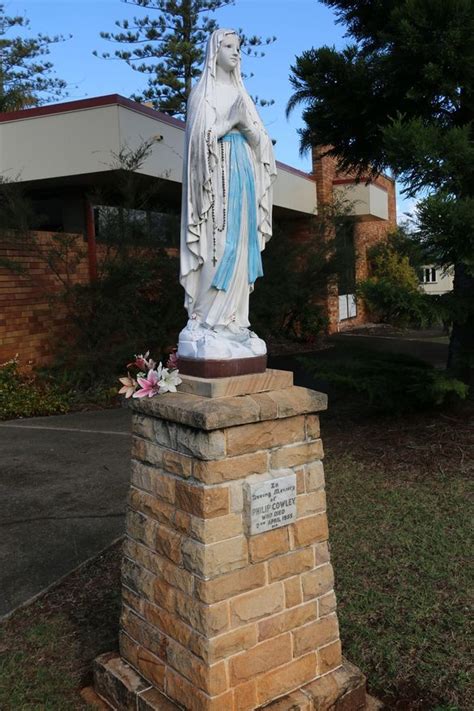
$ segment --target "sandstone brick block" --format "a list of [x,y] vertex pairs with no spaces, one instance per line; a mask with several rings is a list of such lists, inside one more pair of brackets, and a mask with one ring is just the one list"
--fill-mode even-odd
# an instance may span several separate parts
[[310,623],[299,629],[293,631],[294,651],[294,657],[301,656],[335,641],[339,638],[339,631],[337,619],[335,613]]
[[301,691],[297,690],[284,697],[265,705],[264,711],[315,711],[312,702],[308,696]]
[[234,627],[252,622],[263,618],[281,611],[284,609],[284,590],[282,584],[277,583],[239,596],[230,601],[230,607],[231,625]]
[[296,628],[316,620],[318,612],[316,601],[309,602],[311,603],[304,604],[268,618],[258,623],[259,641],[267,640],[285,632],[294,630]]
[[208,642],[206,659],[211,663],[224,659],[255,646],[258,640],[257,627],[254,623],[247,626],[238,628],[212,638]]
[[168,525],[173,525],[175,510],[174,506],[159,499],[153,495],[132,486],[129,493],[129,504],[130,508],[146,515]]
[[140,597],[144,597],[149,600],[153,600],[153,587],[155,578],[153,574],[149,571],[140,566],[137,562],[126,557],[124,557],[122,561],[121,575],[122,577],[122,584],[131,589],[134,593]]
[[[260,397],[250,396],[227,397],[216,401],[209,398],[201,398],[181,392],[178,398],[171,392],[158,397],[144,400],[134,400],[131,404],[135,411],[155,418],[164,417],[175,422],[184,424],[193,428],[199,428],[206,431],[214,431],[222,428],[241,425],[266,419],[268,415],[263,412],[260,402]],[[327,409],[327,399],[326,395],[302,387],[287,387],[283,389],[269,392],[268,395],[277,407],[277,418],[284,418],[304,414],[308,414]]]
[[137,662],[138,650],[139,646],[137,642],[132,640],[122,629],[119,634],[119,648],[121,657],[129,663],[134,667],[137,668]]
[[300,548],[304,546],[308,546],[315,543],[327,540],[328,536],[328,528],[327,517],[325,513],[321,513],[316,515],[306,517],[298,520],[291,526],[294,534],[294,544],[296,548]]
[[162,692],[152,688],[148,688],[148,689],[140,693],[136,700],[136,708],[132,711],[178,711],[178,706],[167,698]]
[[270,392],[269,395],[276,404],[279,418],[286,418],[297,414],[312,413],[327,409],[327,397],[325,394],[297,386]]
[[194,460],[194,469],[193,476],[200,481],[206,484],[211,484],[222,483],[233,480],[242,479],[253,474],[260,474],[265,473],[268,469],[268,461],[269,457],[267,451],[262,451],[230,457],[230,455],[224,459],[210,461],[198,460]]
[[322,512],[326,510],[326,497],[324,489],[321,490],[304,494],[297,497],[296,505],[297,507],[297,517],[299,518],[308,516],[317,513]]
[[265,586],[266,578],[265,566],[262,564],[255,564],[215,578],[211,580],[195,579],[195,593],[199,599],[208,604],[231,598],[248,591]]
[[183,537],[175,531],[163,525],[158,525],[155,532],[154,543],[154,549],[177,565],[181,565],[182,561],[182,556],[181,549]]
[[206,661],[209,661],[208,646],[207,640],[176,615],[174,610],[170,612],[159,607],[151,603],[146,603],[144,610],[144,618],[153,625],[163,632],[169,637],[175,640],[185,647],[190,649],[196,655]]
[[306,438],[311,440],[320,438],[320,423],[319,416],[314,414],[306,415]]
[[335,709],[343,711],[361,711],[372,706],[367,703],[365,688],[366,681],[364,675],[353,665],[343,659],[340,667],[314,680],[303,688],[304,693],[309,697],[316,708],[323,709]]
[[124,555],[136,562],[142,567],[146,569],[155,575],[162,578],[171,585],[189,594],[193,592],[194,582],[192,574],[185,570],[177,566],[157,553],[154,553],[144,546],[136,542],[131,539],[127,538],[124,545]]
[[300,467],[295,470],[297,487],[297,495],[304,494],[305,492],[305,472],[304,467]]
[[255,680],[252,680],[241,684],[234,689],[234,711],[252,711],[258,706],[257,697],[257,689]]
[[190,538],[184,540],[182,547],[183,562],[185,567],[197,575],[204,578],[212,578],[246,566],[248,562],[248,546],[246,536],[238,536],[238,537],[211,544],[203,544]]
[[148,650],[140,646],[139,645],[137,653],[137,667],[141,674],[153,685],[160,690],[164,690],[165,668],[166,668],[164,662]]
[[218,430],[206,432],[201,430],[175,423],[168,420],[156,419],[153,422],[154,436],[154,440],[157,444],[180,453],[206,460],[218,459],[226,456],[225,439],[224,431]]
[[124,606],[122,609],[121,620],[121,628],[127,635],[141,646],[148,650],[164,661],[166,658],[167,638],[156,628],[134,613],[131,609]]
[[234,686],[249,680],[258,675],[280,666],[291,661],[292,657],[291,635],[287,633],[270,640],[266,641],[259,644],[242,654],[237,654],[229,660],[230,684]]
[[273,581],[285,579],[311,569],[314,565],[314,553],[312,548],[301,549],[275,558],[268,562],[268,568],[269,580]]
[[225,663],[221,661],[211,665],[206,664],[186,648],[172,640],[169,640],[167,650],[167,663],[203,691],[212,696],[218,695],[224,692],[228,687]]
[[323,541],[314,545],[315,557],[315,567],[322,565],[330,561],[330,557],[329,546],[328,541]]
[[176,612],[180,618],[191,626],[203,635],[212,637],[222,633],[228,629],[229,625],[229,612],[227,602],[222,602],[211,605],[206,605],[195,599],[176,591]]
[[317,654],[318,662],[318,674],[320,675],[325,674],[339,667],[342,663],[342,652],[340,639],[318,650]]
[[152,477],[152,469],[143,466],[141,461],[132,459],[131,466],[131,484],[141,490],[151,493],[152,489],[151,479]]
[[319,460],[307,464],[306,469],[306,491],[309,492],[315,491],[323,487],[325,482],[324,475],[324,469],[323,462]]
[[220,487],[206,488],[202,486],[193,485],[179,480],[176,483],[176,505],[183,510],[193,515],[203,518],[210,518],[225,515],[229,513],[229,489],[226,487]]
[[321,596],[334,588],[334,576],[332,566],[328,563],[313,570],[313,571],[303,574],[302,579],[303,599],[306,601],[313,598]]
[[174,478],[161,472],[160,470],[132,459],[132,472],[131,479],[132,483],[139,488],[143,488],[168,503],[174,503],[175,497],[175,482]]
[[290,545],[288,531],[288,527],[285,526],[277,529],[252,536],[249,540],[249,553],[251,562],[258,562],[266,560],[276,555],[284,553],[289,551]]
[[274,400],[269,396],[268,392],[263,392],[259,393],[254,393],[250,395],[250,399],[256,403],[258,407],[259,411],[259,420],[275,419],[278,415],[278,411],[277,406]]
[[284,581],[285,597],[285,604],[286,608],[293,607],[302,603],[303,602],[301,584],[300,576],[295,576],[295,577],[288,579]]
[[138,614],[142,617],[144,617],[144,611],[145,607],[146,599],[144,595],[140,595],[123,584],[122,587],[122,603],[127,606]]
[[283,695],[300,687],[311,680],[316,676],[316,653],[311,653],[263,675],[257,679],[257,694],[258,702],[262,704]]
[[243,523],[241,514],[232,513],[228,515],[209,519],[202,519],[193,516],[190,523],[189,534],[204,543],[211,543],[221,541],[238,536],[243,535]]
[[161,446],[149,440],[134,436],[132,440],[132,457],[145,463],[150,464],[176,476],[189,477],[192,473],[192,458],[188,456]]
[[176,588],[169,584],[162,578],[156,577],[154,581],[153,590],[153,602],[160,606],[162,608],[171,612],[174,612],[176,601]]
[[134,412],[132,419],[132,432],[136,435],[149,439],[153,439],[153,420],[150,418]]
[[264,450],[279,446],[297,442],[302,442],[305,438],[305,424],[303,415],[282,420],[271,420],[230,428],[226,430],[227,444],[227,454],[231,456]]
[[162,453],[162,466],[165,472],[186,478],[191,476],[192,474],[193,459],[189,456],[170,450],[164,449]]
[[230,493],[230,508],[232,512],[239,513],[243,511],[244,500],[243,493],[243,487],[241,481],[234,481],[236,482],[231,482],[229,487]]
[[223,516],[212,518],[203,519],[177,509],[175,517],[175,525],[178,530],[203,543],[214,543],[241,535],[243,534],[243,526],[242,515],[233,513]]
[[271,453],[271,468],[276,469],[301,466],[310,461],[323,458],[323,449],[321,440],[315,440],[315,441],[285,446]]
[[327,594],[319,598],[318,599],[318,611],[319,617],[323,617],[333,612],[335,612],[337,604],[336,601],[336,597],[334,591],[332,591]]
[[154,547],[158,524],[152,519],[139,512],[132,510],[128,510],[126,518],[126,525],[127,535],[149,547],[153,549]]
[[188,711],[224,711],[224,709],[232,709],[233,703],[233,691],[229,690],[218,696],[211,697],[204,692],[197,689],[195,685],[176,672],[171,667],[167,667],[166,672],[166,695],[170,698],[174,699]]

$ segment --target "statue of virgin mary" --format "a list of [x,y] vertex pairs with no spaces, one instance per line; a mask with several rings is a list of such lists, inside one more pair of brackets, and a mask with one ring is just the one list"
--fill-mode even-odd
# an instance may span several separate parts
[[233,30],[217,29],[209,38],[203,73],[189,96],[185,139],[180,256],[180,281],[185,291],[185,304],[189,319],[179,338],[178,357],[209,360],[237,359],[266,355],[265,342],[249,329],[249,297],[257,278],[263,275],[261,252],[272,235],[272,184],[276,176],[276,170],[272,144],[253,103],[243,84],[240,71],[240,39]]

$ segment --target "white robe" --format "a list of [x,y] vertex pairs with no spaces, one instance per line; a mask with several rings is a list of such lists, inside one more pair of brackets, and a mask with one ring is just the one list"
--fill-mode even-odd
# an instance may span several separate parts
[[[229,143],[223,142],[224,166],[221,159],[220,128],[237,96],[242,97],[252,130],[251,145],[247,145],[255,179],[258,238],[260,250],[264,249],[266,242],[271,236],[272,186],[276,173],[272,144],[265,130],[252,101],[245,89],[240,76],[240,66],[232,72],[232,85],[225,88],[216,81],[216,55],[222,38],[231,30],[218,30],[210,37],[204,72],[189,98],[184,158],[180,261],[180,281],[185,290],[185,305],[190,319],[194,319],[207,328],[221,329],[233,324],[241,329],[249,326],[249,294],[253,286],[248,279],[248,219],[242,219],[237,258],[231,283],[227,291],[218,290],[211,285],[225,247],[226,231],[216,231],[216,246],[214,251],[212,207],[213,201],[216,227],[222,227],[225,204],[222,187],[222,169],[224,169],[225,185],[229,186]],[[242,204],[243,218],[248,207],[243,199]],[[219,262],[213,264],[214,255]]]

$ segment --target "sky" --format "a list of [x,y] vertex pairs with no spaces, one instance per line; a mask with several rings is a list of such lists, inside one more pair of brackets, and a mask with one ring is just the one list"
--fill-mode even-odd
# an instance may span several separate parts
[[[336,23],[334,13],[316,0],[236,0],[235,6],[224,7],[214,14],[221,27],[240,28],[248,35],[277,36],[276,43],[264,48],[265,58],[242,58],[242,68],[245,74],[255,74],[245,82],[251,95],[276,101],[273,106],[259,109],[263,121],[270,136],[276,140],[275,151],[278,160],[305,171],[311,171],[310,154],[300,156],[298,130],[302,125],[300,106],[295,109],[288,120],[285,115],[286,105],[292,93],[289,77],[295,58],[308,48],[328,45],[340,48],[345,46],[344,27]],[[114,31],[114,21],[144,15],[146,10],[121,0],[5,0],[6,12],[10,15],[23,15],[30,19],[30,33],[73,35],[69,40],[51,46],[50,58],[58,75],[68,83],[68,101],[116,93],[126,97],[146,87],[146,76],[133,70],[122,60],[107,60],[93,56],[93,51],[113,53],[116,46],[100,37],[100,31]],[[407,210],[408,202],[399,201],[399,213]]]

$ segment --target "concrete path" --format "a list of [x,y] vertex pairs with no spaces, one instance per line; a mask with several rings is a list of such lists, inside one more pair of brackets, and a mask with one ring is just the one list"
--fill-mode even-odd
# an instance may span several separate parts
[[447,339],[438,339],[438,341],[413,337],[385,336],[357,333],[347,331],[332,335],[328,338],[328,342],[336,344],[340,343],[348,346],[352,345],[373,350],[380,351],[403,354],[415,357],[432,365],[437,368],[446,368],[448,353],[448,346]]
[[128,490],[130,459],[130,411],[125,409],[76,413],[59,416],[0,422],[0,617],[32,597],[105,547],[124,532],[124,515]]

